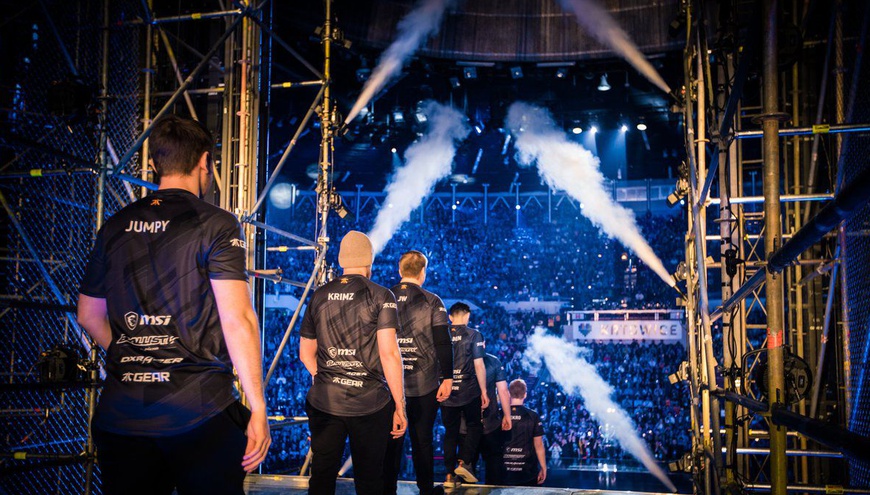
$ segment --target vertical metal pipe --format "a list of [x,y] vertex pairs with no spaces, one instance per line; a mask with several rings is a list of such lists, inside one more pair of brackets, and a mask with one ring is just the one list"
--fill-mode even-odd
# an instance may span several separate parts
[[[149,126],[151,122],[151,106],[152,76],[153,68],[152,63],[153,51],[153,25],[149,22],[146,28],[146,52],[144,86],[143,119],[143,130]],[[141,179],[147,181],[151,178],[149,176],[150,146],[147,139],[143,144],[142,148],[140,168]],[[143,8],[146,9],[146,18],[150,19],[151,0],[143,4]],[[144,187],[140,188],[140,195],[144,198],[148,193],[148,189]]]
[[[762,143],[763,163],[764,218],[765,230],[764,247],[768,257],[781,246],[782,237],[780,193],[780,170],[779,115],[777,38],[778,20],[778,0],[764,0],[763,7],[763,139]],[[768,359],[768,387],[767,394],[770,408],[783,405],[785,401],[783,354],[784,330],[784,312],[783,275],[766,271],[766,302],[768,322],[767,337]],[[787,459],[785,453],[787,444],[786,429],[782,426],[770,424],[770,466],[772,491],[773,495],[785,495],[787,483]]]
[[520,206],[519,189],[521,184],[519,182],[515,182],[515,203],[516,221],[516,225],[517,229],[519,227],[520,215]]
[[456,204],[456,189],[457,185],[455,183],[451,183],[452,192],[451,197],[451,210],[452,218],[450,222],[455,223]]
[[484,193],[484,225],[487,225],[488,221],[488,189],[490,185],[490,184],[486,183],[484,185],[483,183]]
[[[325,18],[321,39],[323,45],[324,61],[323,78],[324,82],[322,102],[320,115],[321,123],[321,144],[319,164],[317,211],[319,220],[317,242],[321,253],[325,252],[329,243],[327,222],[330,208],[330,199],[332,192],[331,176],[332,170],[331,154],[333,145],[333,113],[331,93],[331,56],[333,36],[332,0],[324,0]],[[320,272],[319,284],[326,283],[325,256],[319,256],[316,262],[319,266]]]
[[[174,51],[163,28],[158,25],[157,29],[166,51],[168,57],[173,68],[179,87],[185,82],[181,74]],[[199,119],[191,98],[188,92],[184,90],[183,96],[191,116],[193,119],[198,121]],[[147,29],[151,30],[152,25],[150,23]],[[150,53],[150,45],[148,50]]]

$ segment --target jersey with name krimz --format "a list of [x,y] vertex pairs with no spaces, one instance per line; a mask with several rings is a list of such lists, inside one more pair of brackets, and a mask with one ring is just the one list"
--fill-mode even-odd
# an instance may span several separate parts
[[484,339],[481,333],[474,329],[464,325],[450,326],[450,333],[454,351],[454,362],[453,385],[450,397],[441,404],[450,407],[458,407],[469,403],[482,394],[476,377],[474,359],[483,358],[485,354]]
[[448,327],[449,323],[444,305],[439,297],[415,284],[403,282],[391,288],[397,299],[401,326],[398,330],[398,342],[403,361],[405,394],[411,397],[419,397],[430,393],[439,387],[439,367],[433,334],[433,327],[440,326]]
[[521,405],[513,405],[511,411],[512,429],[506,433],[508,438],[504,446],[503,459],[506,475],[505,480],[506,484],[518,484],[530,482],[537,476],[539,468],[534,443],[534,438],[544,436],[543,426],[539,416],[536,412]]
[[81,294],[106,300],[112,339],[106,355],[106,378],[94,423],[100,429],[123,434],[153,436],[173,435],[190,429],[224,409],[234,400],[232,365],[224,339],[214,295],[208,280],[247,280],[245,269],[245,247],[239,223],[233,215],[198,198],[192,193],[178,189],[160,190],[122,209],[108,220],[99,232],[80,289]]
[[317,339],[317,371],[307,397],[311,405],[321,411],[337,416],[360,416],[372,414],[382,409],[391,399],[378,350],[377,334],[379,330],[398,327],[397,301],[391,291],[359,275],[346,275],[335,279],[316,290],[306,311],[300,331],[301,338]]

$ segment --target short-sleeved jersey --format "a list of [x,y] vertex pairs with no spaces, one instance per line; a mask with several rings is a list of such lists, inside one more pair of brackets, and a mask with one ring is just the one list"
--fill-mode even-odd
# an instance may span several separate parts
[[417,397],[428,394],[439,387],[439,364],[436,353],[432,327],[441,326],[447,327],[449,323],[444,305],[439,297],[415,284],[403,282],[391,288],[397,300],[399,317],[401,325],[398,331],[398,342],[403,359],[405,392],[406,396]]
[[481,395],[479,385],[477,381],[474,365],[474,359],[483,358],[485,354],[484,339],[481,333],[474,329],[464,325],[456,325],[449,327],[454,351],[454,367],[452,391],[450,397],[441,404],[448,407],[458,407],[467,404]]
[[482,412],[482,418],[484,433],[487,434],[497,430],[501,427],[502,413],[499,409],[499,401],[496,384],[498,382],[506,382],[507,378],[504,368],[500,360],[492,354],[486,353],[484,357],[484,362],[486,370],[486,387],[488,396],[490,401],[488,407]]
[[216,302],[209,280],[247,280],[245,269],[246,248],[237,219],[231,214],[198,198],[190,192],[179,189],[159,190],[121,210],[107,221],[98,234],[80,289],[81,294],[106,300],[112,339],[106,355],[106,378],[94,422],[98,428],[122,434],[153,436],[173,435],[188,430],[221,411],[234,400],[232,364],[223,336]]
[[537,476],[539,468],[534,443],[534,438],[544,436],[543,426],[539,416],[536,412],[523,406],[515,405],[511,407],[512,428],[507,434],[507,440],[504,446],[503,460],[506,473],[505,484],[520,484],[525,483]]
[[382,366],[378,349],[377,334],[379,330],[398,327],[397,303],[392,292],[360,275],[346,275],[335,279],[316,290],[306,311],[300,331],[302,337],[317,340],[317,371],[307,397],[312,406],[321,411],[337,416],[363,416],[379,411],[390,401],[391,397]]

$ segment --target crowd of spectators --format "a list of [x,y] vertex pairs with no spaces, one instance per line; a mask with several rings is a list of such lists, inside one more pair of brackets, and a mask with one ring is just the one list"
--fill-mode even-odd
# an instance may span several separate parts
[[[466,299],[482,309],[473,313],[471,322],[486,338],[487,351],[501,358],[509,379],[522,377],[530,384],[527,405],[540,413],[545,425],[545,445],[551,465],[567,467],[584,463],[624,461],[629,457],[616,444],[609,426],[597,424],[579,397],[567,394],[542,370],[529,369],[524,359],[528,335],[539,325],[560,334],[564,316],[534,312],[506,313],[498,301],[563,300],[571,309],[672,308],[673,294],[635,255],[602,234],[571,205],[552,214],[552,222],[534,216],[489,215],[485,226],[479,211],[430,208],[422,219],[418,214],[404,226],[376,258],[372,280],[389,287],[398,280],[396,265],[399,256],[407,249],[421,249],[430,260],[426,287],[446,299]],[[590,362],[596,365],[602,377],[614,387],[614,400],[628,412],[653,454],[662,461],[677,458],[690,447],[686,391],[669,383],[667,377],[686,354],[680,344],[590,343]],[[299,333],[292,333],[266,392],[271,414],[288,417],[304,415],[305,395],[311,378],[298,359]],[[682,257],[681,218],[642,215],[637,219],[642,232],[671,272]],[[292,472],[300,467],[309,447],[307,425],[276,428],[271,455],[265,467],[267,472]],[[267,268],[282,267],[285,278],[307,281],[313,263],[310,251],[269,252]],[[285,309],[268,309],[266,315],[264,347],[268,358],[274,357],[293,312]],[[311,238],[314,230],[313,210],[300,207],[292,214],[270,222],[278,227]],[[371,212],[353,221],[336,220],[329,223],[329,234],[336,242],[349,229],[368,231],[375,220]],[[436,425],[436,455],[440,454],[442,427]],[[300,293],[276,284],[267,291]],[[285,240],[275,239],[271,245],[285,244]],[[334,263],[334,251],[326,260]]]

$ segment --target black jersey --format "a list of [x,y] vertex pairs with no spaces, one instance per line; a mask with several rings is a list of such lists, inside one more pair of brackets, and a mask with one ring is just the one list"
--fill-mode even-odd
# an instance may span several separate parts
[[502,414],[499,410],[499,401],[496,384],[498,382],[506,382],[507,380],[504,368],[500,360],[492,354],[486,353],[484,357],[484,362],[486,370],[486,388],[490,402],[488,406],[482,413],[482,418],[484,433],[487,434],[497,430],[501,427]]
[[485,354],[484,339],[481,333],[474,329],[464,325],[450,326],[451,338],[454,348],[454,368],[452,392],[449,398],[442,403],[446,407],[457,407],[465,405],[481,395],[480,389],[476,376],[474,364],[474,359],[483,358]]
[[503,453],[503,459],[506,472],[505,484],[518,484],[525,483],[537,476],[539,469],[537,457],[534,445],[534,438],[544,436],[543,426],[539,416],[535,411],[519,405],[513,405],[511,409],[512,428],[508,433]]
[[428,394],[439,387],[439,367],[433,334],[433,327],[440,326],[448,327],[449,323],[444,305],[439,297],[415,284],[403,282],[391,288],[397,299],[401,327],[398,331],[398,342],[403,359],[405,396],[416,397]]
[[390,401],[391,396],[383,370],[378,349],[377,332],[382,329],[398,328],[397,304],[392,292],[360,275],[347,275],[335,279],[316,290],[306,311],[300,331],[302,337],[317,340],[317,371],[307,397],[311,405],[321,411],[338,416],[363,416],[379,411]]
[[210,279],[247,280],[245,269],[245,246],[239,223],[233,215],[181,189],[159,190],[121,210],[107,221],[98,234],[80,289],[81,294],[106,300],[112,340],[106,354],[106,377],[94,424],[103,430],[130,435],[163,436],[186,431],[224,409],[234,400],[232,364],[225,343]]

